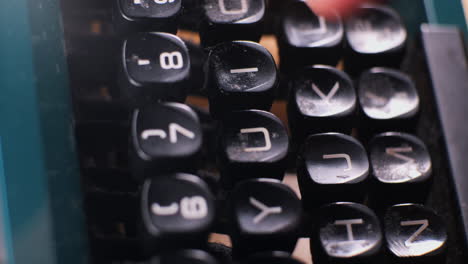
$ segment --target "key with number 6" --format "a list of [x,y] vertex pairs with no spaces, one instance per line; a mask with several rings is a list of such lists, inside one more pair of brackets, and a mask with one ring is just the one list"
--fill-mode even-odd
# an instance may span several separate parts
[[150,249],[154,249],[156,244],[158,249],[167,248],[177,248],[191,246],[200,246],[201,242],[206,241],[215,216],[215,205],[214,198],[207,184],[200,178],[194,175],[181,173],[161,175],[160,177],[146,180],[143,186],[141,197],[141,213],[144,230],[146,244]]

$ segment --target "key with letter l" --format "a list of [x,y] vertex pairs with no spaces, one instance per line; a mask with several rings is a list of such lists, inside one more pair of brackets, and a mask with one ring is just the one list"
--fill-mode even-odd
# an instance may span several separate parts
[[311,11],[303,1],[290,1],[291,3],[284,8],[284,12],[280,26],[279,41],[281,61],[281,71],[287,73],[293,73],[294,69],[316,64],[323,64],[335,66],[341,57],[343,49],[344,31],[343,23],[337,14],[335,18],[328,21],[323,17],[318,16]]

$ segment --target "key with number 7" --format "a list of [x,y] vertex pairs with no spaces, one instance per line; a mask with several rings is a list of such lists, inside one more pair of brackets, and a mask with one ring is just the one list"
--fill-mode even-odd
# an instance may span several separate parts
[[[185,105],[177,103],[158,103],[135,110],[133,115],[131,133],[131,158],[133,170],[132,171],[136,178],[142,178],[151,177],[162,172],[185,171],[190,171],[193,169],[202,145],[202,134],[198,117],[192,109]],[[175,206],[168,206],[166,211],[174,211]],[[165,211],[161,204],[160,211]]]

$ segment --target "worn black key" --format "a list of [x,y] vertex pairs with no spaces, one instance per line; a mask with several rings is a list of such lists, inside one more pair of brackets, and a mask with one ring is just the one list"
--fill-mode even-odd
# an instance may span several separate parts
[[200,178],[190,174],[177,173],[162,175],[146,180],[143,186],[141,196],[141,213],[146,244],[147,249],[153,249],[182,248],[190,246],[194,246],[198,247],[207,241],[208,234],[212,226],[215,216],[215,205],[214,198],[207,184]]
[[333,131],[338,132],[350,133],[354,124],[357,102],[357,98],[353,83],[347,74],[332,67],[326,66],[314,66],[306,68],[293,78],[290,85],[291,91],[288,106],[288,113],[290,125],[296,138],[303,139],[308,135],[315,133]]
[[144,32],[157,31],[173,33],[177,33],[177,21],[182,9],[182,4],[183,0],[114,0],[114,24],[118,33],[122,34],[126,34],[134,32]]
[[200,34],[202,45],[206,47],[212,46],[218,43],[235,40],[244,40],[259,41],[263,31],[263,21],[265,14],[266,5],[265,0],[203,0],[204,18],[201,25]]
[[381,249],[383,241],[383,237],[379,221],[376,215],[367,207],[360,204],[344,202],[340,202],[324,206],[317,215],[317,225],[311,240],[311,249],[313,253],[314,263],[372,263]]
[[353,74],[357,74],[366,69],[376,66],[386,66],[398,68],[405,52],[408,38],[406,28],[397,12],[393,9],[387,6],[377,5],[368,5],[363,6],[358,10],[355,15],[347,19],[345,26],[346,31],[347,47],[345,55],[345,67],[346,71]]
[[291,1],[291,4],[284,8],[283,18],[281,22],[279,39],[281,62],[281,71],[290,73],[295,69],[315,64],[321,64],[336,65],[342,55],[344,35],[344,27],[340,17],[336,16],[336,18],[328,21],[324,18],[316,15],[309,9],[303,1]]
[[263,252],[251,255],[244,261],[240,263],[251,264],[273,264],[271,263],[280,264],[303,264],[302,262],[296,259],[292,258],[289,252],[275,251],[271,252]]
[[268,112],[257,110],[246,110],[231,113],[223,119],[219,133],[220,142],[219,147],[219,154],[221,165],[221,170],[224,183],[228,185],[243,179],[254,178],[270,178],[283,179],[286,167],[286,159],[289,147],[289,138],[286,129],[280,120],[275,116]]
[[189,107],[185,105],[177,103],[158,103],[135,110],[132,120],[131,137],[131,154],[133,169],[132,171],[136,178],[152,177],[162,172],[175,171],[192,171],[194,168],[194,164],[201,149],[202,143],[202,133],[198,117],[194,111]]
[[371,140],[369,151],[373,178],[376,185],[375,191],[376,195],[388,202],[394,203],[406,201],[424,201],[432,179],[431,174],[432,171],[431,158],[425,144],[418,138],[409,134],[394,132],[386,132],[378,135]]
[[411,131],[416,127],[420,104],[419,96],[414,83],[409,76],[399,71],[386,68],[372,68],[361,75],[359,82],[358,95],[363,114],[363,131],[370,133],[373,131],[391,130]]
[[416,204],[400,204],[391,207],[387,212],[384,219],[384,225],[387,248],[394,258],[395,263],[444,263],[443,259],[448,240],[445,222],[443,218],[435,213],[432,209]]
[[273,58],[269,52],[261,45],[253,42],[243,41],[236,41],[219,44],[210,51],[208,65],[208,84],[210,104],[210,111],[214,116],[219,116],[226,112],[234,110],[256,109],[269,110],[272,105],[278,83],[278,78],[276,66]]
[[365,149],[357,140],[350,136],[337,133],[326,133],[322,134],[316,134],[307,138],[300,152],[298,163],[298,179],[303,201],[306,208],[310,208],[323,203],[337,201],[359,201],[363,199],[364,189],[369,172],[369,163]]
[[124,44],[123,49],[123,57],[121,73],[119,75],[119,82],[121,89],[121,96],[127,100],[130,105],[142,105],[154,102],[159,100],[174,101],[184,101],[187,94],[188,85],[187,81],[190,75],[190,63],[189,54],[186,46],[182,40],[174,35],[166,33],[138,33],[127,39]]
[[186,250],[181,250],[169,252],[163,254],[152,258],[148,264],[218,264],[217,259],[210,254],[202,250],[188,249],[184,249]]
[[301,203],[296,194],[288,187],[277,180],[273,179],[256,179],[246,181],[239,183],[229,197],[230,201],[230,219],[232,228],[231,237],[235,254],[247,254],[255,252],[260,252],[277,250],[282,251],[292,252],[297,242],[302,210]]

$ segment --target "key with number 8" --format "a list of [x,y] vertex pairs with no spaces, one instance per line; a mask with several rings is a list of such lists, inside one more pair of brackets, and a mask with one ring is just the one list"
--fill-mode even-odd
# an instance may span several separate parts
[[139,33],[129,38],[124,42],[123,51],[123,60],[121,64],[121,72],[119,76],[119,81],[121,89],[121,96],[128,100],[129,104],[138,106],[161,100],[174,101],[184,101],[187,94],[188,82],[190,74],[190,61],[187,47],[181,39],[174,35],[166,33]]

